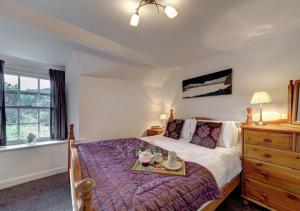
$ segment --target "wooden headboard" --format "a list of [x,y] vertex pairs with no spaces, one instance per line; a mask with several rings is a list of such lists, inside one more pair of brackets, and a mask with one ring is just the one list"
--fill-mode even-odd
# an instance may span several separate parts
[[[201,120],[216,120],[208,117],[202,117],[198,116],[200,117],[192,117],[192,119]],[[173,109],[170,109],[169,120],[173,120],[174,118]]]
[[200,120],[214,120],[214,119],[206,117],[193,117],[193,119]]

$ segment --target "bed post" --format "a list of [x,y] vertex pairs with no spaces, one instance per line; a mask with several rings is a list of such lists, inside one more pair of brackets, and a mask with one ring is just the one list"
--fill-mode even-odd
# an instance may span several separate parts
[[73,211],[94,211],[93,201],[92,200],[93,190],[96,184],[95,180],[91,178],[88,178],[82,179],[81,174],[80,162],[79,157],[76,146],[75,145],[74,124],[69,125],[69,133],[68,156],[68,167],[72,199]]
[[170,109],[170,113],[169,120],[173,120],[174,119],[173,110],[174,109]]
[[74,128],[74,124],[70,124],[69,131],[69,137],[68,152],[68,169],[70,172],[70,166],[71,168],[70,161],[71,163],[70,159],[71,153],[71,148],[75,146],[75,141]]
[[81,195],[81,197],[83,201],[83,211],[92,211],[94,210],[92,198],[93,192],[93,190],[96,184],[95,180],[91,178],[87,178],[80,181],[80,182],[76,184],[76,191],[78,191]]

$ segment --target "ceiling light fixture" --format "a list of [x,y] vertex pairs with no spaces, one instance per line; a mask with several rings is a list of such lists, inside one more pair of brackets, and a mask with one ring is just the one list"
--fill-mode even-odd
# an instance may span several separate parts
[[148,5],[155,5],[157,8],[158,14],[159,12],[159,7],[162,7],[164,10],[166,15],[171,19],[175,18],[178,14],[176,10],[176,9],[169,5],[165,6],[156,2],[156,0],[141,0],[139,5],[136,9],[136,12],[132,15],[130,23],[131,26],[137,26],[139,22],[139,11],[141,7]]

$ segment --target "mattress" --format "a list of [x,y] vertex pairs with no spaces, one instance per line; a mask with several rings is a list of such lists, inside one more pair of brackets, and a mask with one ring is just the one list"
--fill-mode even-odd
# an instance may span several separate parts
[[203,147],[190,143],[184,139],[175,140],[161,135],[144,137],[140,138],[141,139],[148,142],[154,142],[158,146],[169,151],[175,151],[178,156],[186,161],[194,162],[204,166],[212,173],[215,178],[219,188],[220,189],[225,186],[225,184],[229,182],[236,176],[240,173],[242,169],[240,157],[241,151],[241,147],[239,144],[232,148],[216,147],[215,149],[211,149]]

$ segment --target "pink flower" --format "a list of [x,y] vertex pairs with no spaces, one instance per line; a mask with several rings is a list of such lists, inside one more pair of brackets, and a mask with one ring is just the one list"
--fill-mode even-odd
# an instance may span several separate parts
[[177,133],[176,132],[172,132],[170,135],[171,138],[177,139],[178,137]]
[[208,126],[204,125],[202,125],[198,130],[198,134],[200,138],[204,138],[208,136],[210,132],[210,130]]
[[217,128],[213,129],[213,130],[211,134],[212,138],[216,141],[217,141],[220,135],[221,129],[222,128]]

